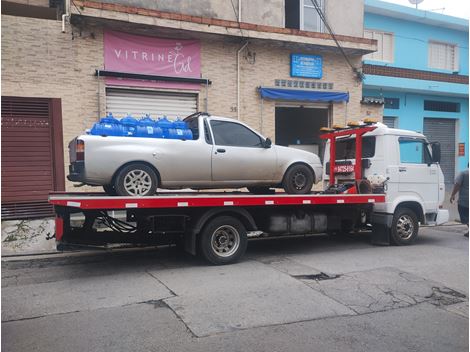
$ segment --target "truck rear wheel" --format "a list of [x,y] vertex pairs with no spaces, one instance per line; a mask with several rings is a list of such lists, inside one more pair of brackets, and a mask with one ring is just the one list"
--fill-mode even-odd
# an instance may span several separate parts
[[246,230],[242,223],[237,219],[231,216],[219,216],[209,221],[202,230],[199,238],[200,252],[204,258],[212,264],[219,265],[233,263],[239,260],[245,252],[247,247],[247,237]]
[[418,234],[419,226],[418,220],[415,212],[408,208],[403,207],[396,210],[394,214],[392,222],[391,235],[391,242],[396,245],[407,245],[412,244],[415,240]]
[[117,174],[114,187],[118,195],[123,196],[151,196],[155,194],[157,187],[158,179],[153,169],[147,165],[140,163],[132,163],[122,168]]

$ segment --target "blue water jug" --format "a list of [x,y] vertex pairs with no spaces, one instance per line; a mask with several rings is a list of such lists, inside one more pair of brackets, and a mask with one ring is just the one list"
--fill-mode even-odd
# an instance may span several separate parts
[[113,117],[112,113],[108,113],[106,117],[100,119],[100,121],[94,124],[94,125],[90,131],[90,134],[94,135],[109,136],[121,136],[123,133],[123,129],[121,124],[119,120]]
[[123,135],[128,136],[135,136],[137,131],[138,121],[138,120],[134,118],[130,115],[128,113],[128,115],[120,120],[120,122],[123,127],[124,132]]
[[161,128],[157,126],[156,121],[155,121],[149,117],[148,113],[145,117],[140,120],[138,125],[137,128],[136,136],[138,137],[155,138],[161,138],[163,137],[163,133]]
[[164,115],[164,117],[157,120],[156,125],[160,128],[161,128],[163,134],[163,138],[171,138],[170,135],[170,129],[173,129],[173,122],[169,121]]
[[185,140],[194,138],[193,137],[192,132],[188,127],[186,122],[181,120],[182,119],[177,118],[177,120],[173,122],[173,126],[174,132],[173,130],[171,134],[173,139],[185,139]]

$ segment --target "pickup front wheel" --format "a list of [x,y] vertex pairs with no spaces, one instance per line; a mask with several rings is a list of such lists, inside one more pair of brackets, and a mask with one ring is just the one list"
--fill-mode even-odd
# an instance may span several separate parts
[[155,194],[157,188],[158,180],[157,176],[152,168],[142,163],[133,163],[122,168],[118,173],[115,180],[115,188],[117,195],[124,196],[151,196]]
[[286,193],[291,194],[305,194],[310,193],[314,182],[314,175],[310,168],[305,165],[301,164],[296,164],[289,168],[286,173],[283,180],[282,185]]

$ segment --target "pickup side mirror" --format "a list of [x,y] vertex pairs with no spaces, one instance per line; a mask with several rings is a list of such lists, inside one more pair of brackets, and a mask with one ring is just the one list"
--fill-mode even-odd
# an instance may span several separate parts
[[435,163],[440,163],[441,157],[441,150],[440,143],[438,142],[433,142],[432,144],[431,142],[432,156],[432,161]]
[[263,144],[263,147],[266,148],[270,148],[272,144],[272,140],[271,142],[270,138],[266,138],[266,139]]

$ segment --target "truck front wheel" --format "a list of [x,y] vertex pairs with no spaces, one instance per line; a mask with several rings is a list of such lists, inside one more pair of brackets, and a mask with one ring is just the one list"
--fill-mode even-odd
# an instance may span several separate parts
[[211,263],[217,265],[229,264],[237,261],[242,257],[246,250],[247,246],[247,236],[246,231],[242,223],[237,219],[231,216],[219,216],[209,221],[202,230],[199,238],[200,252],[204,258]]
[[419,226],[418,220],[415,212],[408,208],[403,207],[396,210],[392,221],[391,236],[391,240],[393,244],[398,245],[407,245],[412,244],[415,240],[418,234]]

